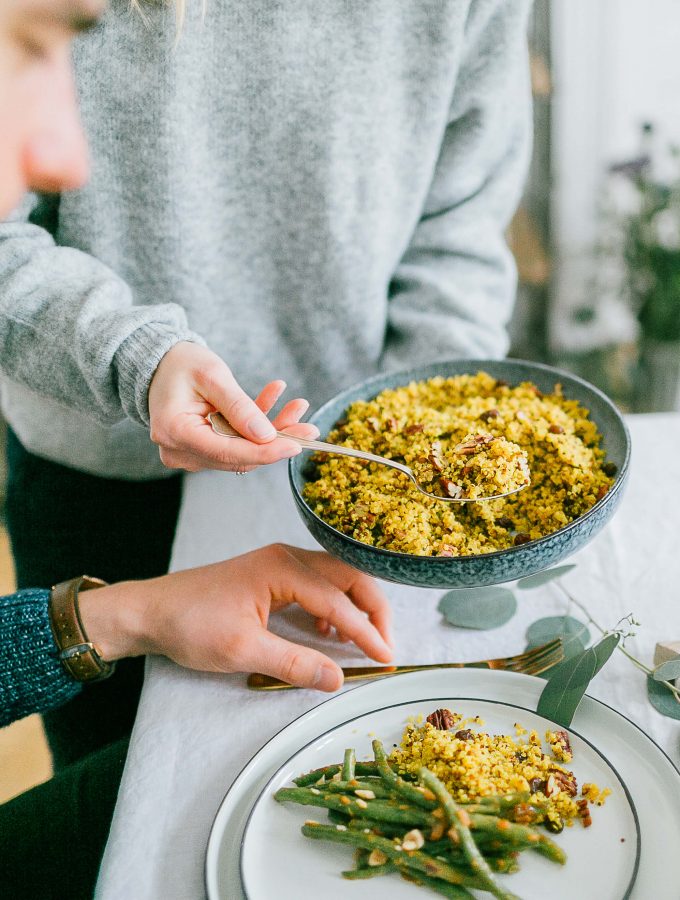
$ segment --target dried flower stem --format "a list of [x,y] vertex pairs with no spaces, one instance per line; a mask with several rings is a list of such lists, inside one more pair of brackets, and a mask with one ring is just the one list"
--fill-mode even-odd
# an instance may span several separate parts
[[[594,620],[589,610],[578,600],[557,580],[555,584],[562,592],[570,604],[573,604],[581,610],[587,618],[587,624],[591,624],[603,635],[611,633]],[[653,676],[654,670],[628,652],[620,642],[616,648],[633,663],[634,666],[649,676]],[[666,681],[659,681],[658,683],[664,685],[680,701],[680,689],[670,682]]]

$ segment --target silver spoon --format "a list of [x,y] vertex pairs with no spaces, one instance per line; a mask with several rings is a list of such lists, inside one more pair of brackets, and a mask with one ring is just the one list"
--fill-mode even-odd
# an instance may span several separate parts
[[[322,441],[306,439],[277,431],[277,436],[296,442],[305,449],[314,450],[353,457],[388,466],[401,472],[407,476],[421,493],[428,497],[439,501],[460,503],[475,502],[485,502],[504,498],[516,493],[527,486],[529,482],[505,493],[473,498],[441,496],[430,492],[423,488],[410,467],[397,461],[354,448],[327,443]],[[219,412],[209,413],[207,418],[216,434],[226,437],[235,438],[244,438],[227,421]]]

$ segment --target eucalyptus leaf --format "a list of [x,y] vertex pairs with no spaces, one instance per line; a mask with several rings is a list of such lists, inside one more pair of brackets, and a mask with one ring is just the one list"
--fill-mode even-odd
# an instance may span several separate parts
[[480,588],[453,590],[443,595],[438,604],[438,609],[450,624],[460,627],[480,630],[496,628],[504,624],[512,618],[517,608],[517,602],[512,590],[500,587]]
[[555,579],[563,576],[576,567],[574,563],[551,568],[523,578],[517,581],[517,588],[524,590],[528,590],[540,587]]
[[656,681],[672,681],[680,676],[680,658],[669,660],[657,667],[654,671],[653,676]]
[[570,616],[552,616],[539,619],[530,625],[526,634],[528,645],[528,649],[548,642],[558,637],[562,638],[565,660],[583,651],[590,642],[591,636],[587,626],[579,620]]
[[595,674],[597,674],[608,660],[620,642],[620,635],[617,633],[612,633],[601,639],[593,648],[596,654],[597,660],[597,665]]
[[599,643],[564,661],[552,669],[548,681],[541,694],[537,708],[537,713],[565,727],[570,725],[577,708],[590,682],[610,657],[619,642],[619,634],[605,636]]
[[657,711],[663,715],[672,718],[680,720],[680,702],[677,701],[674,694],[663,684],[655,680],[652,676],[648,676],[647,681],[648,696],[650,701]]

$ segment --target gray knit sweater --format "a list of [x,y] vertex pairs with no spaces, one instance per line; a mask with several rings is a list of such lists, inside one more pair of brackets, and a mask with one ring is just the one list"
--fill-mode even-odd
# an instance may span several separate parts
[[499,356],[507,350],[505,327],[513,304],[516,274],[502,235],[520,195],[530,145],[530,107],[525,34],[528,0],[209,0],[203,22],[199,2],[189,0],[187,22],[176,49],[173,14],[163,4],[148,4],[145,23],[123,0],[114,0],[102,26],[78,42],[75,52],[76,77],[94,165],[88,186],[62,197],[32,197],[0,231],[0,362],[3,372],[3,411],[23,443],[36,454],[98,474],[139,480],[164,473],[148,434],[147,385],[160,358],[178,339],[203,340],[229,363],[242,386],[252,395],[275,376],[288,380],[291,396],[304,395],[316,406],[340,388],[383,369],[460,355]]

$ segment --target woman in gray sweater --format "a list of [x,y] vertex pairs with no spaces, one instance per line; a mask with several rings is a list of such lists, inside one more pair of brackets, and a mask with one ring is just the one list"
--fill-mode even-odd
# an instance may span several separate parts
[[[85,684],[109,677],[118,659],[152,653],[165,655],[184,666],[207,671],[228,672],[259,669],[306,687],[335,691],[343,680],[338,666],[323,654],[281,639],[266,629],[270,613],[297,601],[327,630],[330,624],[376,659],[389,661],[389,610],[384,596],[372,580],[324,554],[275,545],[221,563],[150,580],[107,585],[97,579],[80,577],[51,589],[27,589],[0,598],[0,726],[33,712],[45,712],[80,695]],[[82,185],[88,170],[85,144],[76,113],[67,53],[68,42],[73,33],[94,25],[101,10],[100,0],[7,0],[0,8],[0,219],[27,187],[52,191]],[[48,782],[0,806],[0,893],[14,899],[91,897],[128,745],[124,738],[66,767]]]
[[[33,193],[0,229],[0,346],[3,410],[10,424],[8,518],[20,585],[48,585],[79,571],[97,571],[109,580],[153,577],[167,570],[181,488],[168,469],[246,468],[293,453],[290,443],[277,440],[251,400],[268,384],[261,406],[268,407],[278,389],[271,380],[284,373],[293,391],[317,404],[347,384],[377,371],[444,357],[502,355],[514,293],[514,267],[502,235],[522,190],[531,129],[525,29],[529,0],[394,0],[342,5],[268,0],[188,2],[181,35],[167,5],[114,0],[101,25],[76,43],[76,80],[92,150],[92,181],[74,194]],[[57,765],[129,730],[141,673],[129,672],[126,702],[112,678],[46,721]],[[245,440],[226,442],[212,434],[203,416],[214,407],[226,414]],[[96,720],[101,734],[83,729]]]

